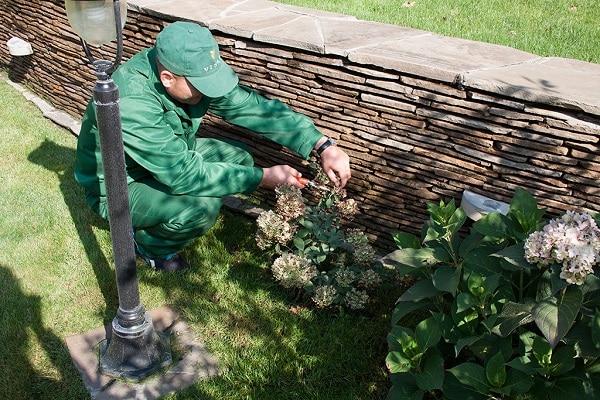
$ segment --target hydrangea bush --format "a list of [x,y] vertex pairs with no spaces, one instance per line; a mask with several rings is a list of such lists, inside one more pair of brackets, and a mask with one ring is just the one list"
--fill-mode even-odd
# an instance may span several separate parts
[[386,272],[382,265],[376,258],[376,254],[365,233],[355,228],[348,228],[344,222],[351,221],[359,210],[355,200],[347,198],[346,190],[331,186],[326,186],[329,182],[324,173],[317,173],[316,183],[328,190],[315,189],[315,204],[310,205],[300,190],[288,184],[281,185],[275,189],[276,201],[275,209],[263,212],[257,217],[256,243],[261,250],[273,249],[277,256],[271,268],[274,277],[283,287],[295,290],[299,295],[308,297],[316,307],[325,308],[337,305],[356,310],[364,308],[371,299],[369,294],[386,279]]
[[[396,233],[394,238],[399,248],[384,259],[384,263],[396,268],[398,272],[415,278],[415,282],[399,299],[392,318],[392,329],[388,337],[390,349],[386,360],[393,385],[387,399],[445,398],[450,400],[507,399],[600,399],[600,277],[595,268],[600,262],[600,233],[596,215],[571,211],[549,221],[543,219],[545,212],[525,190],[517,190],[511,202],[508,214],[489,213],[466,230],[466,213],[452,202],[427,205],[430,216],[419,237],[408,233]],[[407,323],[408,316],[419,323]]]

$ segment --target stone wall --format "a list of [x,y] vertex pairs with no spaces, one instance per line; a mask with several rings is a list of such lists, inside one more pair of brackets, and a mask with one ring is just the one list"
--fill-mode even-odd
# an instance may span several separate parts
[[[555,58],[545,58],[501,46],[444,37],[417,30],[356,20],[352,17],[281,5],[267,1],[204,1],[201,12],[194,0],[131,0],[125,32],[125,60],[142,48],[150,47],[161,28],[176,19],[193,20],[210,28],[221,46],[222,55],[238,73],[241,81],[268,97],[278,97],[297,110],[310,116],[324,133],[336,138],[350,155],[354,174],[347,191],[361,206],[361,217],[356,221],[386,250],[394,247],[390,232],[401,230],[417,232],[426,216],[425,201],[460,199],[464,188],[508,203],[516,187],[525,188],[554,214],[569,209],[600,210],[600,65]],[[0,9],[0,41],[5,42],[14,35],[32,43],[34,55],[12,58],[5,47],[0,52],[0,67],[6,70],[10,79],[23,84],[58,108],[78,118],[83,114],[95,79],[84,57],[78,38],[67,23],[63,1],[13,0]],[[285,162],[306,170],[293,155],[264,140],[209,115],[200,134],[243,137],[254,148],[259,166]],[[112,58],[114,45],[93,50],[98,58]],[[259,192],[259,197],[273,202],[272,192]]]

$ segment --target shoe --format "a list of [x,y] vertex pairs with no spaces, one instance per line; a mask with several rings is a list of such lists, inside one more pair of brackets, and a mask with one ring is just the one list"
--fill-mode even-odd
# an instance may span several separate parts
[[132,232],[134,239],[134,246],[136,255],[141,258],[145,261],[147,265],[154,269],[164,271],[180,271],[188,268],[189,266],[176,252],[163,259],[159,258],[152,258],[144,254],[139,248],[135,240],[136,229],[134,227]]
[[188,268],[190,266],[176,253],[172,254],[166,258],[151,258],[138,252],[137,251],[137,255],[143,259],[150,267],[157,270],[166,271],[180,271]]

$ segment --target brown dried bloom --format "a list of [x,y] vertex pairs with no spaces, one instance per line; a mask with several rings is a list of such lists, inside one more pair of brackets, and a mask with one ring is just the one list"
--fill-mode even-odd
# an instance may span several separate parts
[[380,284],[382,280],[379,274],[372,269],[368,269],[362,273],[360,278],[359,281],[360,285],[368,289],[371,289],[376,288]]
[[284,184],[277,187],[275,190],[277,200],[276,205],[276,210],[278,214],[282,216],[284,220],[288,221],[299,217],[304,214],[306,207],[303,200],[301,191],[290,184]]
[[286,221],[279,215],[273,211],[269,210],[260,214],[257,219],[258,230],[256,236],[257,245],[263,250],[276,243],[285,244],[291,240],[295,234],[297,228]]
[[344,287],[350,287],[356,278],[356,276],[354,272],[350,270],[345,268],[340,268],[335,274],[335,280],[338,284],[339,286]]
[[359,247],[368,243],[369,240],[367,236],[364,232],[359,229],[353,228],[354,229],[349,229],[346,234],[346,242],[353,246],[354,248]]
[[348,199],[336,202],[335,205],[341,217],[351,221],[358,212],[358,207],[357,202],[353,199]]
[[358,289],[352,288],[346,295],[345,303],[353,310],[363,309],[367,303],[369,299],[369,297],[366,291],[356,290]]
[[312,299],[319,308],[325,308],[331,305],[335,300],[337,296],[337,291],[334,286],[328,285],[322,286],[317,286],[313,293]]
[[354,248],[356,249],[353,254],[353,259],[356,264],[364,266],[368,266],[373,264],[376,258],[376,254],[374,249],[368,244],[364,244]]
[[287,253],[276,259],[272,265],[271,269],[275,278],[283,287],[290,288],[294,287],[301,288],[309,284],[312,278],[316,276],[318,271],[314,265],[306,258],[291,253]]

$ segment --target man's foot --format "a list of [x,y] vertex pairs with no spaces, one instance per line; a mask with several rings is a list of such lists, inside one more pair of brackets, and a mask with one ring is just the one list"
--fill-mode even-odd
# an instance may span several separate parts
[[179,271],[189,268],[188,264],[176,253],[171,255],[166,258],[152,258],[142,254],[140,252],[136,252],[138,256],[142,258],[150,267],[157,270],[166,271]]

